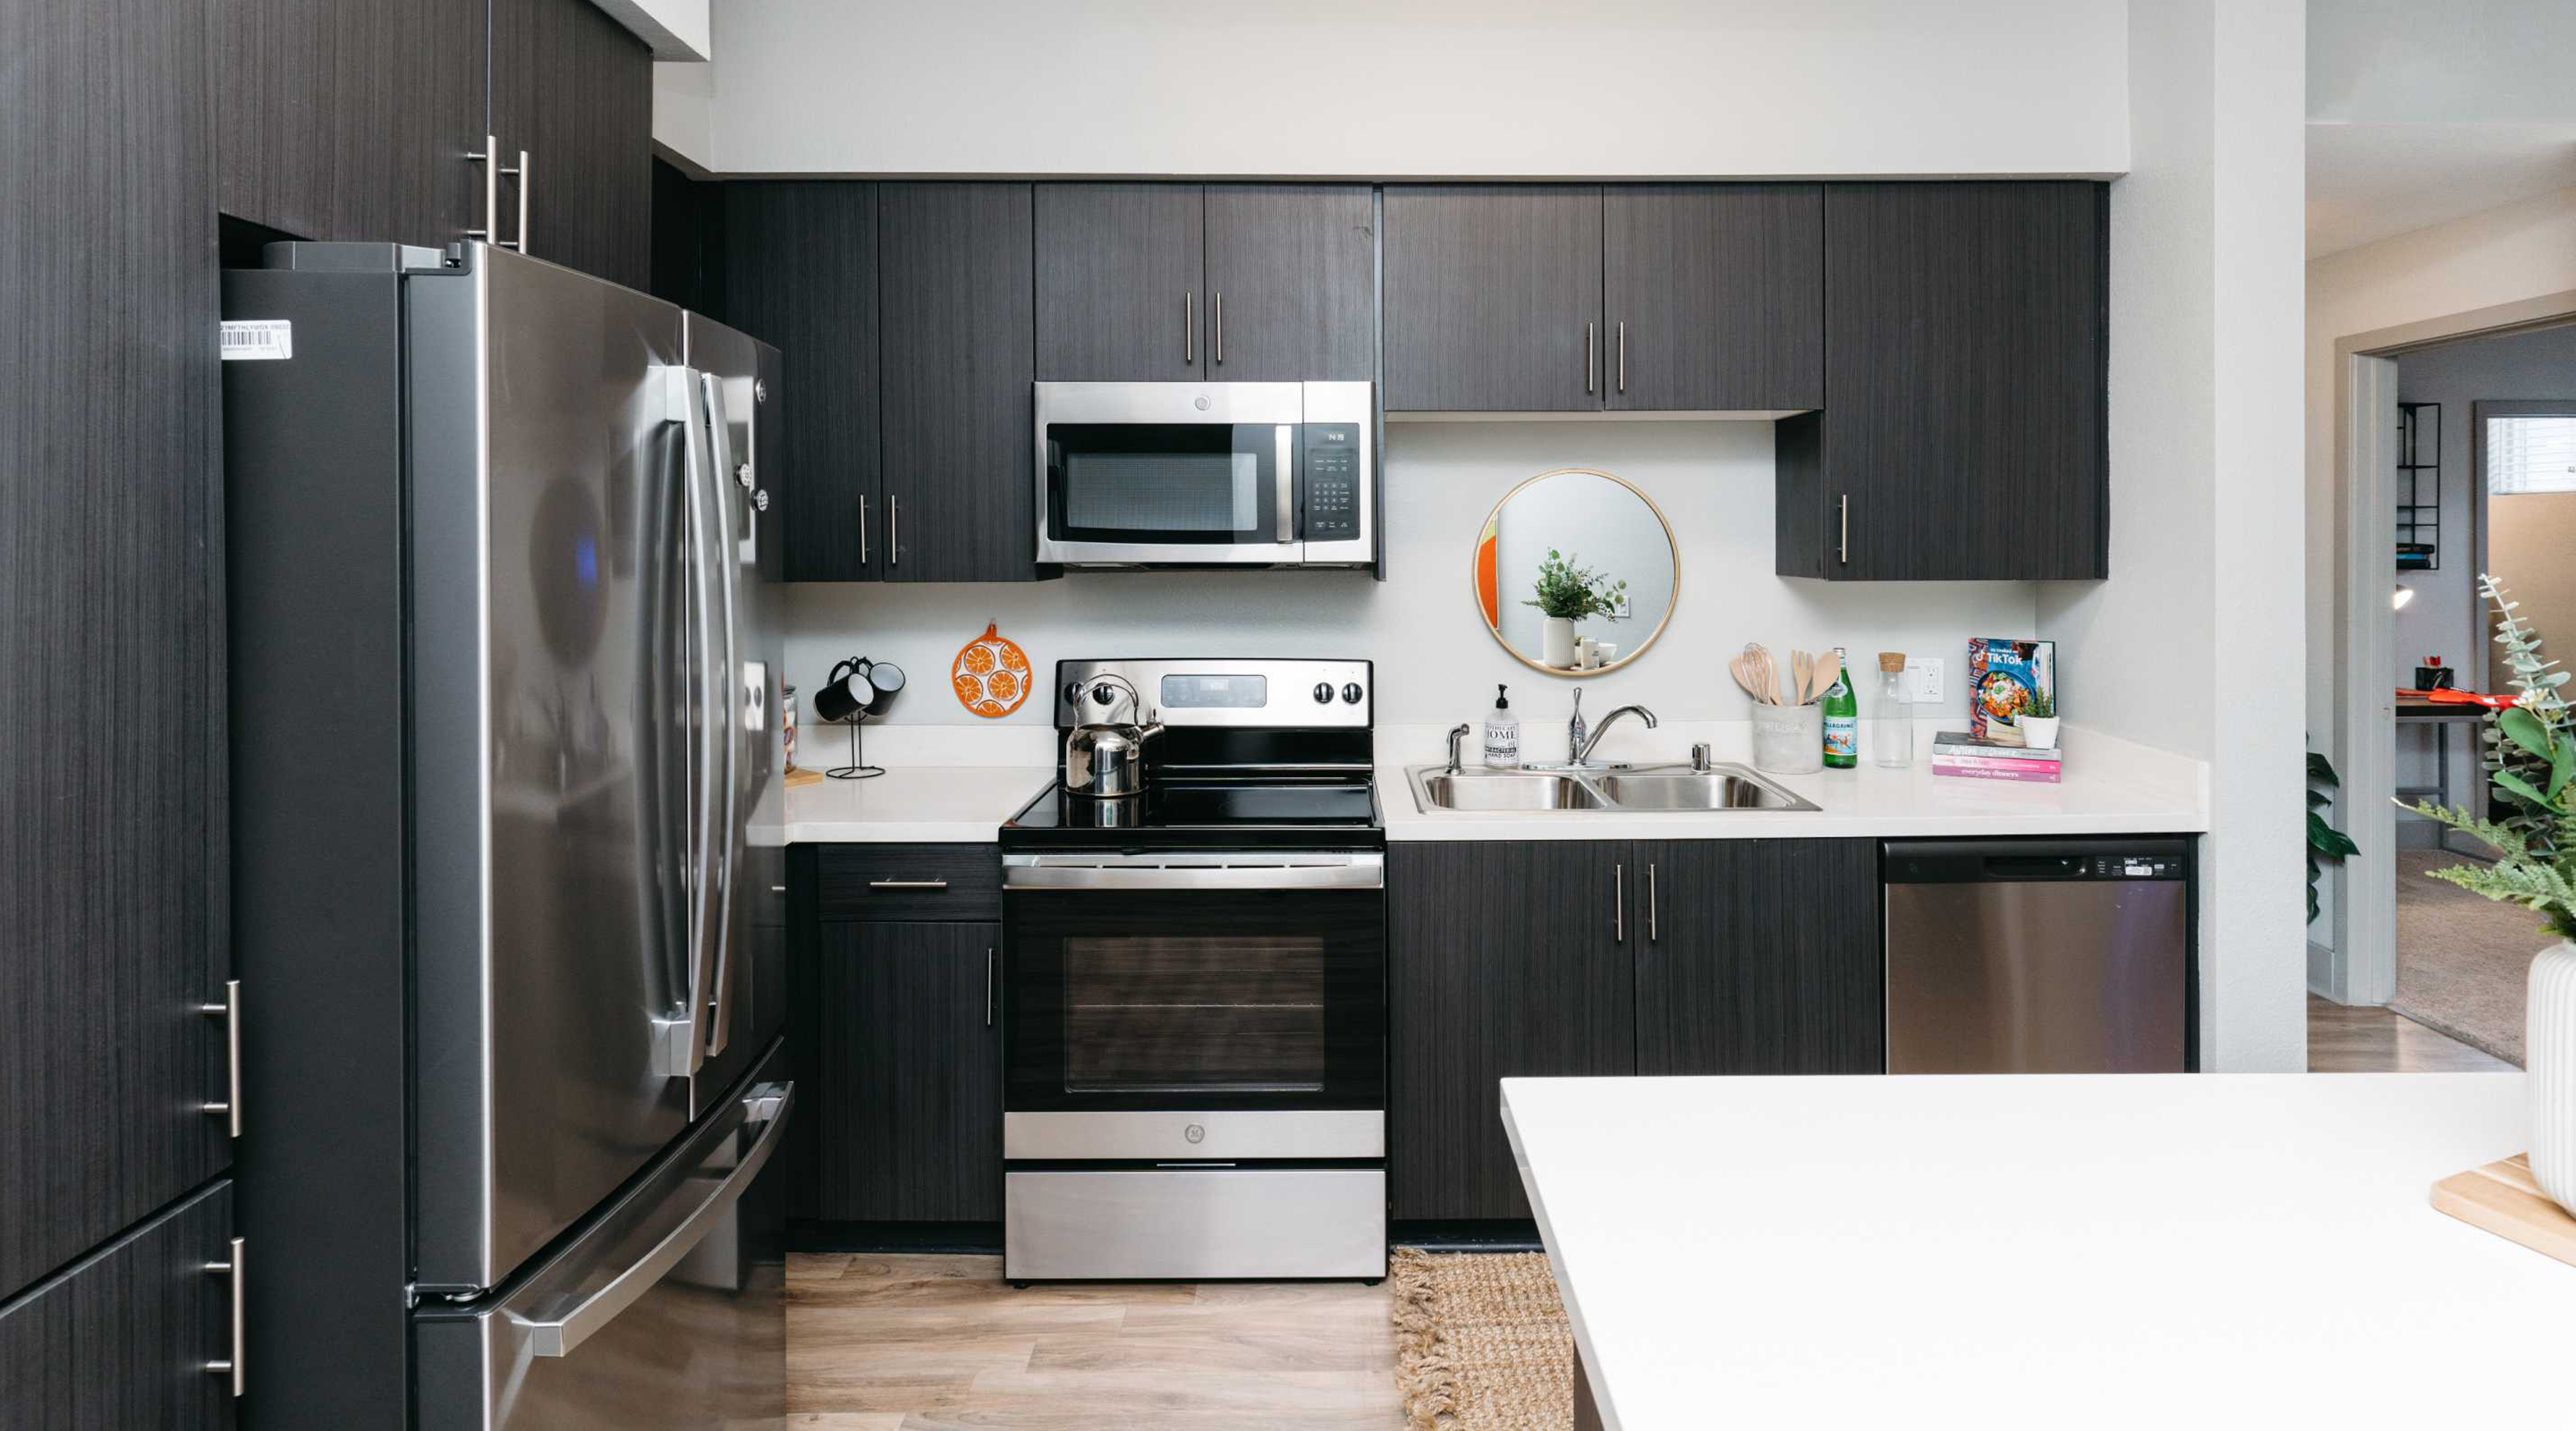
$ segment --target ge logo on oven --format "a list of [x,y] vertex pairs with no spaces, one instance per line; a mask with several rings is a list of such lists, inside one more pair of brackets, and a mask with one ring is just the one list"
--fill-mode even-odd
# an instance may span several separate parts
[[1185,1140],[1193,1145],[1201,1143],[1205,1136],[1204,1126],[1194,1123],[1186,1126],[1184,1133]]

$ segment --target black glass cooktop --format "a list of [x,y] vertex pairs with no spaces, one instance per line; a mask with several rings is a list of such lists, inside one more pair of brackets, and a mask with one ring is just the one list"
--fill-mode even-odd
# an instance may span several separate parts
[[1215,779],[1153,782],[1143,795],[1107,800],[1068,795],[1059,784],[1041,793],[1001,828],[1004,846],[1109,847],[1148,849],[1207,847],[1253,847],[1372,848],[1384,845],[1384,831],[1371,781],[1266,781]]

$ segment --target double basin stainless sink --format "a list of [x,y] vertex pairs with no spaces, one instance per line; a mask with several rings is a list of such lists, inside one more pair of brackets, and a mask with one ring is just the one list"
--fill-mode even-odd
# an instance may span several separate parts
[[1687,811],[1816,811],[1819,807],[1739,765],[1719,764],[1704,768],[1679,763],[1505,770],[1465,767],[1455,773],[1440,765],[1415,766],[1408,774],[1420,810],[1495,813],[1577,811],[1652,813]]

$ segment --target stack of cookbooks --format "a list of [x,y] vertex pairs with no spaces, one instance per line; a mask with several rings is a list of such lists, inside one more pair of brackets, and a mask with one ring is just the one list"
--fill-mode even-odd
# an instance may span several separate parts
[[1931,766],[1933,774],[1974,779],[2055,783],[2061,780],[2061,752],[2055,748],[2037,749],[1978,738],[1966,732],[1942,732],[1935,736]]

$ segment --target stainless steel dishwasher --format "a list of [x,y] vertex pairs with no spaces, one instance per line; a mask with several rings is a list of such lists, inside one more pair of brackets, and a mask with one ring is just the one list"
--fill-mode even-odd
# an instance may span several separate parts
[[1887,1065],[1889,1073],[2183,1072],[2192,1063],[2192,845],[2186,837],[2118,837],[2098,839],[1888,841],[1884,843]]

